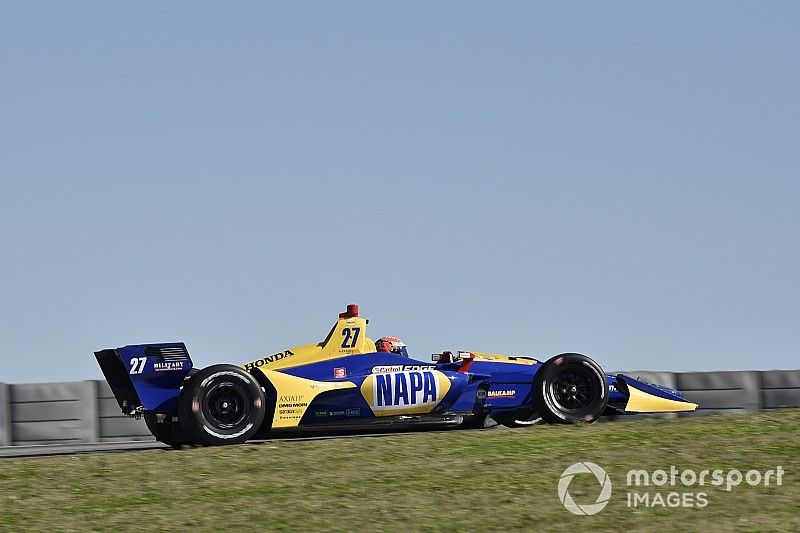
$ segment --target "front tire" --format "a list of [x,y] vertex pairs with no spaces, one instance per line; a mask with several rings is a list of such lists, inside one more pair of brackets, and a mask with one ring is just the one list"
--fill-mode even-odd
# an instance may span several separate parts
[[534,379],[533,395],[536,408],[544,422],[567,424],[577,421],[594,422],[606,408],[608,401],[608,386],[606,376],[598,364],[585,355],[574,353],[566,353],[551,358],[538,371]]
[[249,374],[235,365],[221,364],[199,370],[184,387],[179,398],[179,420],[194,442],[209,445],[240,444],[253,437],[260,427],[264,419],[265,409],[264,395],[258,382]]

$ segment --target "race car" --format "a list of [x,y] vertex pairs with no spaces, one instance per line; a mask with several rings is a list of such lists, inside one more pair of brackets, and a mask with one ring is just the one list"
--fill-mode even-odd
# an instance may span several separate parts
[[367,337],[368,320],[360,315],[357,304],[348,305],[323,341],[289,348],[240,365],[221,364],[195,369],[184,342],[131,345],[94,352],[98,362],[124,414],[143,419],[157,440],[173,446],[236,444],[289,431],[373,430],[377,428],[406,428],[430,425],[484,427],[497,423],[509,426],[531,425],[538,422],[555,423],[592,422],[604,415],[663,412],[694,411],[698,406],[684,399],[679,391],[622,375],[607,375],[595,361],[579,353],[561,353],[543,362],[533,358],[467,351],[436,354],[427,362],[409,358],[404,347],[389,349]]

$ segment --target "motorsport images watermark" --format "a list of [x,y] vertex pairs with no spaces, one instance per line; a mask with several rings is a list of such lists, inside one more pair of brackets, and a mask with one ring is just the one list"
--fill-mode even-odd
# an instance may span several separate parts
[[[680,470],[674,465],[667,470],[659,470],[630,469],[626,475],[626,499],[627,507],[665,508],[704,508],[709,504],[708,495],[701,489],[706,486],[723,487],[728,492],[744,483],[752,487],[761,486],[782,486],[785,471],[782,466],[762,472],[754,469],[743,472],[737,469],[724,470],[720,469],[698,471],[691,469]],[[595,515],[606,507],[612,495],[612,481],[606,471],[595,463],[584,461],[570,465],[563,473],[558,484],[558,494],[561,502],[567,510],[576,515]],[[582,474],[592,474],[599,483],[599,493],[594,503],[580,504],[575,502],[569,491],[569,487],[574,477]]]

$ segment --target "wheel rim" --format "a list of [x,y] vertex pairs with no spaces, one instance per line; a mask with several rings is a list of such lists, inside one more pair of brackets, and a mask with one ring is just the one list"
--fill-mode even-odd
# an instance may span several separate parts
[[225,429],[235,427],[247,419],[250,411],[250,405],[247,392],[244,387],[236,383],[224,382],[212,386],[205,396],[203,410],[208,422],[219,428]]
[[590,411],[597,403],[600,393],[597,381],[597,376],[588,368],[578,365],[562,368],[552,381],[550,387],[550,395],[556,407],[564,413],[581,413]]

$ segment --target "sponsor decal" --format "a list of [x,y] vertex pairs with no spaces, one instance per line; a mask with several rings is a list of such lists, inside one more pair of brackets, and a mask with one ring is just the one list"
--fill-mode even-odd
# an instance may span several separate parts
[[346,409],[333,410],[329,411],[323,410],[319,410],[315,412],[314,416],[319,418],[334,417],[355,417],[360,416],[361,413],[360,408],[348,408]]
[[248,371],[252,370],[252,369],[261,367],[282,359],[295,355],[289,349],[283,352],[279,352],[245,364],[244,369]]
[[184,362],[157,362],[153,364],[154,371],[158,372],[165,371],[175,371],[183,369]]
[[373,374],[377,374],[399,372],[409,371],[432,370],[437,367],[434,365],[393,365],[389,366],[376,366],[371,369]]
[[337,367],[333,369],[333,377],[336,379],[341,378],[345,378],[347,375],[347,369],[343,367]]
[[302,395],[281,395],[279,399],[279,402],[295,402],[300,401],[304,398],[303,397]]
[[301,401],[305,398],[301,395],[282,395],[279,399],[278,404],[278,408],[303,408],[308,406],[308,402]]
[[278,405],[278,407],[283,408],[294,408],[307,407],[309,403],[305,402],[300,402],[298,403],[282,403]]
[[303,401],[306,398],[302,395],[281,395],[278,400],[277,409],[278,415],[291,415],[294,417],[301,416],[307,407],[309,402]]
[[512,389],[506,390],[492,390],[488,391],[487,396],[489,398],[512,398],[516,395],[516,390]]
[[405,405],[423,405],[435,402],[438,396],[435,376],[430,372],[398,372],[396,373],[382,374],[375,377],[376,384],[375,397],[375,407],[395,407]]
[[[381,373],[374,374],[362,384],[362,392],[370,405],[373,411],[388,414],[392,412],[426,412],[433,408],[446,393],[449,388],[449,381],[441,372],[425,370],[423,371],[408,371]],[[365,384],[370,385],[365,389]]]

